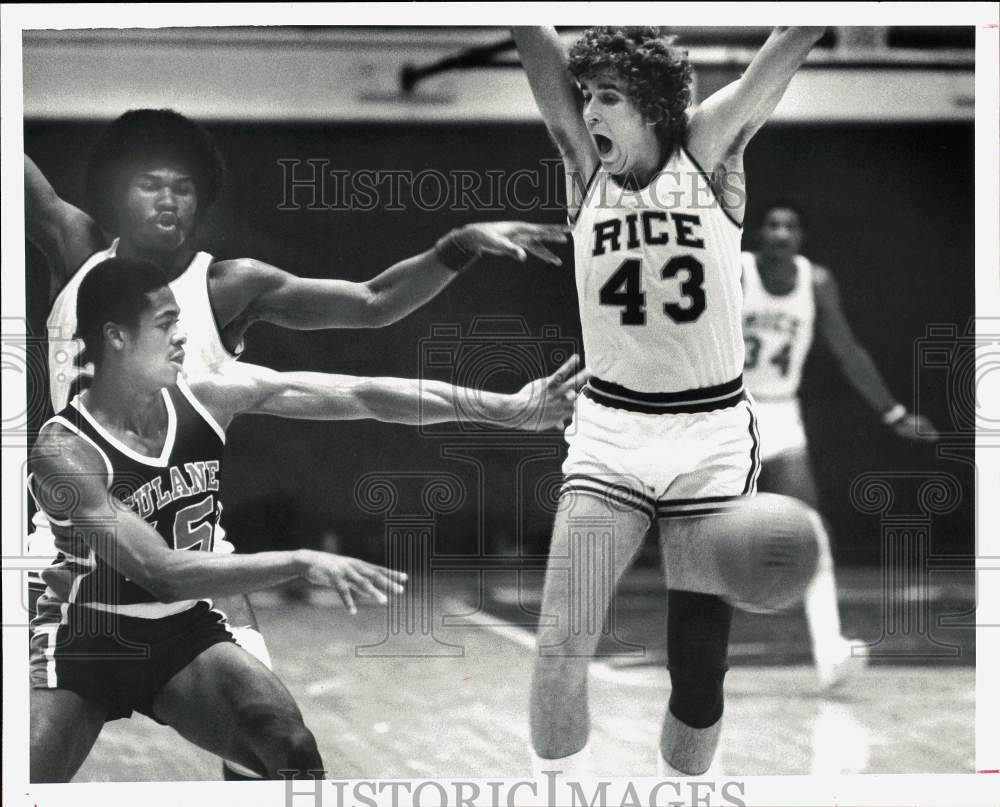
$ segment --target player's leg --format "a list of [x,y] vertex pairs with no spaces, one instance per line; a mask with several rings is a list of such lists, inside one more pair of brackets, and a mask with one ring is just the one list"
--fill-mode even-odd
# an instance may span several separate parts
[[734,607],[719,596],[688,591],[668,590],[668,665],[671,682],[671,692],[660,735],[660,773],[667,775],[697,775],[710,772],[720,737],[724,707],[724,680],[728,667],[728,647]]
[[648,513],[610,500],[599,494],[568,490],[563,493],[555,521],[549,554],[538,635],[538,650],[531,683],[530,716],[532,744],[540,761],[561,760],[559,767],[568,773],[582,771],[584,765],[565,764],[565,759],[581,752],[587,744],[590,730],[587,689],[588,665],[604,632],[606,613],[619,580],[636,555],[651,522]]
[[677,444],[686,445],[696,459],[695,469],[674,478],[659,497],[657,511],[662,562],[668,589],[668,665],[672,692],[663,720],[657,757],[657,771],[663,775],[718,775],[718,767],[713,765],[721,734],[724,706],[724,680],[728,667],[728,646],[733,610],[726,585],[716,571],[715,547],[690,528],[738,502],[739,498],[753,493],[760,467],[756,421],[750,401],[678,423]]
[[[217,598],[214,603],[214,608],[225,615],[236,643],[264,664],[268,669],[272,669],[272,661],[248,595],[235,595],[229,597]],[[229,781],[255,780],[261,778],[251,770],[231,760],[223,760],[222,771],[224,780]],[[227,540],[225,531],[220,525],[215,532],[214,551],[227,554],[235,551],[234,545]]]
[[255,658],[232,642],[221,642],[208,647],[164,685],[152,701],[152,711],[156,718],[169,725],[191,742],[226,759],[235,761],[261,776],[272,779],[282,779],[281,771],[293,771],[302,776],[322,776],[322,762],[312,733],[306,728],[300,712],[291,695],[275,675]]
[[105,722],[107,711],[105,706],[67,689],[32,688],[30,695],[30,783],[69,782],[88,756]]
[[[822,520],[817,532],[819,553],[816,573],[805,593],[804,602],[813,655],[820,687],[826,689],[836,685],[864,666],[865,656],[853,656],[852,643],[842,635],[834,566],[827,524]],[[783,453],[765,463],[759,485],[760,489],[794,497],[817,509],[819,498],[814,474],[807,450],[800,450]]]

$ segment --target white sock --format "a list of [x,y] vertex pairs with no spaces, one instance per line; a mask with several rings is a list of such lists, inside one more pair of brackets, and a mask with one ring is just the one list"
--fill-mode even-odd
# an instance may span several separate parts
[[658,771],[664,776],[721,776],[721,770],[714,763],[721,733],[722,717],[709,727],[699,729],[689,726],[678,719],[668,710],[665,718],[658,758],[662,765],[658,765]]
[[568,756],[552,759],[541,758],[532,748],[530,752],[532,761],[532,774],[535,779],[543,778],[543,771],[560,771],[564,777],[574,779],[584,779],[593,777],[591,762],[591,751],[589,742],[582,749]]
[[815,524],[819,546],[817,570],[805,593],[805,609],[813,651],[814,661],[832,651],[840,644],[842,638],[833,562],[828,534],[817,516]]

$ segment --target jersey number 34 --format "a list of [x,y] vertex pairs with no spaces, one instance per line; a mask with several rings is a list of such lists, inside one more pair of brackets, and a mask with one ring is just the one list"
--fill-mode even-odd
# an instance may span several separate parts
[[[695,322],[706,309],[706,297],[704,291],[704,269],[702,263],[690,255],[673,256],[662,268],[659,276],[666,281],[672,279],[682,272],[686,272],[686,278],[679,284],[683,299],[677,303],[667,303],[663,305],[664,314],[677,324]],[[646,324],[645,295],[641,288],[641,261],[635,257],[624,261],[601,288],[599,294],[600,304],[621,307],[621,325],[642,325]]]

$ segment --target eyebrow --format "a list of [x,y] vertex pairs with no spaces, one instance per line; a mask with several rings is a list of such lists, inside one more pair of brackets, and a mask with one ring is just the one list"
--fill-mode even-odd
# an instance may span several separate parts
[[162,311],[157,314],[154,319],[157,321],[165,319],[179,318],[180,312],[178,308],[170,308]]
[[609,89],[621,92],[619,86],[613,83],[599,83],[597,86],[598,89]]
[[[162,179],[161,172],[156,170],[151,171],[143,171],[138,174],[138,178]],[[176,176],[172,177],[171,181],[191,181],[192,179],[191,175],[183,174],[179,174]]]

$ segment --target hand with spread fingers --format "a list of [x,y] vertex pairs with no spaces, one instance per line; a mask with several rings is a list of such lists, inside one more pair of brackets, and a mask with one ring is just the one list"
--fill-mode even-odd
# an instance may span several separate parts
[[525,418],[525,427],[533,431],[541,431],[561,427],[572,416],[579,389],[583,386],[590,374],[585,368],[579,368],[581,358],[575,353],[551,375],[537,379],[524,386],[515,396],[519,410]]
[[455,233],[455,243],[458,248],[472,255],[479,255],[486,253],[506,256],[524,262],[530,254],[549,264],[561,266],[563,261],[545,245],[548,244],[562,244],[568,240],[569,229],[566,225],[538,224],[516,221],[477,223],[466,225]]
[[407,574],[353,558],[314,550],[298,550],[299,559],[303,567],[301,576],[310,583],[335,589],[349,612],[356,615],[355,596],[374,600],[382,605],[388,603],[388,594],[399,594],[403,592],[403,585],[407,579]]

